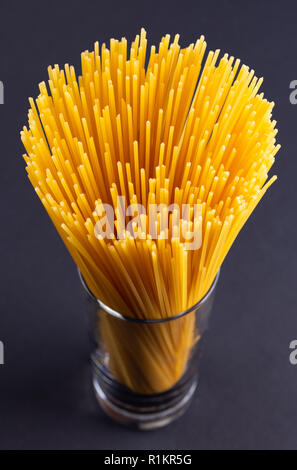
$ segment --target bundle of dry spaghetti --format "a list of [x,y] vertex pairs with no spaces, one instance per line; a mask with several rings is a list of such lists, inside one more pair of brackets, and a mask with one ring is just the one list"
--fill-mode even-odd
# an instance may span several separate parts
[[[141,319],[162,319],[178,314],[198,302],[208,291],[227,253],[240,230],[268,188],[277,177],[267,178],[277,151],[275,121],[271,120],[272,104],[258,93],[262,80],[254,77],[254,71],[226,54],[219,60],[219,51],[211,52],[204,58],[206,46],[203,36],[195,43],[181,50],[178,34],[171,43],[169,34],[162,38],[158,51],[153,45],[146,63],[147,36],[143,29],[133,42],[128,55],[126,38],[119,41],[111,39],[109,49],[96,43],[92,52],[86,51],[81,54],[82,74],[77,80],[74,68],[66,64],[64,70],[49,67],[49,86],[42,82],[36,104],[30,98],[29,128],[24,127],[21,136],[27,152],[24,156],[30,180],[94,296],[124,315]],[[144,326],[133,338],[125,324],[109,317],[102,318],[101,328],[113,373],[118,380],[136,392],[145,393],[161,392],[171,387],[183,375],[193,344],[199,335],[195,328],[194,319],[189,315],[176,322],[164,323],[154,327]],[[148,232],[150,206],[159,205],[153,225],[153,234]],[[111,227],[106,216],[106,204],[114,207],[115,223]],[[201,233],[201,246],[188,249],[196,233]],[[191,207],[184,214],[182,206]],[[167,210],[173,203],[174,211]],[[195,212],[194,205],[201,209]]]

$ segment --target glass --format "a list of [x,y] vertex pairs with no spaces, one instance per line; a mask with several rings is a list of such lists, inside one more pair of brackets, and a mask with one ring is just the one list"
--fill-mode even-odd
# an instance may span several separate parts
[[88,288],[80,272],[80,279],[90,304],[90,328],[92,349],[91,358],[94,390],[102,409],[111,417],[122,424],[144,430],[148,430],[165,426],[183,414],[190,403],[197,386],[198,374],[198,365],[201,351],[202,337],[208,327],[208,321],[214,298],[215,290],[219,275],[218,273],[210,289],[203,299],[188,310],[169,318],[158,320],[143,320],[128,318],[113,310],[94,297]]

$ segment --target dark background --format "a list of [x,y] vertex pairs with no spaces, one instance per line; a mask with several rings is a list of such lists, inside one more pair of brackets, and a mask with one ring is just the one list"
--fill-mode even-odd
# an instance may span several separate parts
[[[219,449],[297,448],[297,367],[289,363],[289,343],[297,338],[296,241],[297,107],[289,103],[289,83],[297,77],[297,55],[296,2],[216,0],[168,2],[90,1],[0,1],[0,76],[5,88],[5,104],[0,106],[1,167],[0,176],[1,200],[0,286],[0,339],[5,343],[5,365],[0,367],[0,449],[7,449],[97,449]],[[37,83],[47,78],[46,67],[50,64],[70,62],[78,67],[81,51],[92,47],[94,42],[125,35],[130,42],[142,25],[147,29],[149,44],[157,43],[164,33],[181,33],[181,44],[186,45],[205,33],[209,49],[218,47],[240,59],[266,78],[262,88],[267,98],[276,101],[274,114],[279,130],[278,140],[283,145],[273,170],[279,177],[251,218],[237,240],[223,266],[201,369],[199,390],[189,411],[170,427],[147,433],[138,433],[118,426],[104,416],[96,404],[90,385],[85,304],[74,265],[26,177],[19,132],[27,119],[28,97],[38,95]]]

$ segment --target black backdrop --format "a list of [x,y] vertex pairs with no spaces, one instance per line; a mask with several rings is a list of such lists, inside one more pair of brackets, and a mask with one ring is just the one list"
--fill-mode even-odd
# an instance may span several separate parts
[[[0,367],[0,448],[146,449],[271,448],[297,448],[297,367],[289,364],[289,342],[297,338],[296,283],[296,239],[297,107],[289,103],[289,83],[297,77],[296,2],[218,0],[169,2],[65,1],[0,1],[0,77],[5,87],[5,105],[0,105],[1,167],[1,252],[0,339],[5,344],[5,365]],[[157,42],[164,33],[180,33],[182,45],[192,42],[205,33],[209,48],[219,48],[241,59],[265,77],[263,88],[266,96],[276,102],[274,114],[279,126],[279,140],[282,144],[274,170],[279,177],[240,235],[223,266],[209,333],[201,368],[199,391],[186,415],[166,429],[144,434],[119,427],[102,414],[96,404],[90,388],[85,312],[85,306],[74,265],[61,242],[26,177],[19,132],[26,120],[28,106],[27,97],[38,95],[38,81],[46,79],[47,64],[70,62],[78,67],[81,50],[92,47],[93,42],[124,35],[131,41],[142,25],[147,29],[150,44]]]

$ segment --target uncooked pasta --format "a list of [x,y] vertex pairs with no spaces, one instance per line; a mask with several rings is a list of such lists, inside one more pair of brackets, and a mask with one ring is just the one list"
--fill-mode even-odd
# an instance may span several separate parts
[[[259,91],[262,83],[246,65],[240,65],[240,61],[218,51],[206,53],[206,43],[203,36],[185,49],[180,46],[177,34],[171,43],[169,34],[163,37],[158,48],[152,46],[148,55],[146,34],[143,28],[128,50],[126,39],[111,39],[109,46],[96,42],[93,51],[84,51],[81,55],[82,72],[78,78],[72,65],[48,67],[49,81],[39,85],[40,93],[36,100],[30,99],[29,124],[20,134],[27,152],[24,156],[29,179],[78,267],[89,289],[96,298],[124,316],[149,320],[165,319],[178,314],[193,306],[208,292],[232,244],[246,221],[276,177],[267,178],[277,152],[275,121],[271,118],[273,105]],[[148,326],[132,338],[127,328],[108,317],[102,318],[101,330],[109,354],[110,366],[118,381],[138,393],[157,393],[169,389],[184,373],[192,346],[199,338],[191,316],[184,316],[175,326],[170,322],[161,324],[153,329]],[[107,215],[111,207],[114,221]]]

